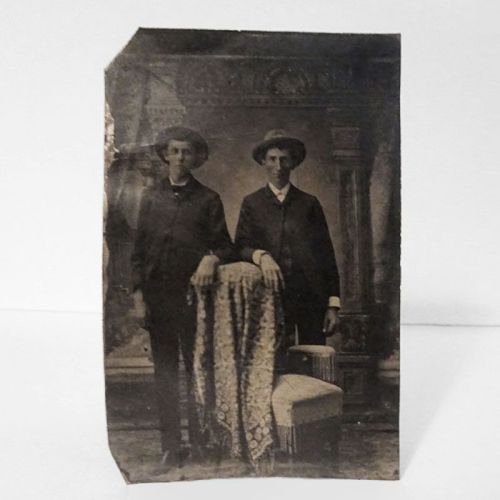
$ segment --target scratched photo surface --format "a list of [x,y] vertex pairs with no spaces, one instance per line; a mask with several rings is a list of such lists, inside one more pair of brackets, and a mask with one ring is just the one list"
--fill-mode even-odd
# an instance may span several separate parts
[[107,420],[110,451],[128,483],[262,476],[398,480],[399,476],[400,116],[400,37],[396,34],[332,34],[153,29],[139,29],[105,71],[104,238],[103,298]]

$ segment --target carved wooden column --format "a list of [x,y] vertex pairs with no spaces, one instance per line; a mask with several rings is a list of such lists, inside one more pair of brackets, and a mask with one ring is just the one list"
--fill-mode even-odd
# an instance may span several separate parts
[[373,260],[373,346],[378,358],[377,369],[379,408],[397,425],[399,405],[399,360],[400,274],[400,212],[401,208],[400,187],[399,90],[400,57],[371,58],[367,63],[365,92],[369,97],[370,107],[368,127],[373,130],[370,160],[371,164],[370,193]]
[[370,198],[372,218],[374,301],[374,310],[377,316],[377,325],[376,329],[378,352],[383,359],[399,351],[400,240],[400,211],[401,207],[400,192],[399,86],[400,62],[399,57],[370,60],[367,66],[366,92],[370,97],[370,125],[374,130],[372,146],[372,172],[370,182]]
[[337,110],[330,110],[333,164],[336,171],[338,190],[338,208],[341,238],[340,247],[339,264],[341,271],[341,294],[342,306],[340,320],[340,328],[342,340],[342,348],[337,357],[337,381],[345,392],[347,405],[365,405],[370,402],[371,386],[374,360],[368,351],[368,342],[371,324],[370,308],[372,291],[371,276],[370,231],[368,188],[368,174],[361,155],[360,138],[361,131],[354,117],[349,117]]

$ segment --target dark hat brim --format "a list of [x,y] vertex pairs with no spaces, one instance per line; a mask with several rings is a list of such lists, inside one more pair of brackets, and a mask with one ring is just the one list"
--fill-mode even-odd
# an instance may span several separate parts
[[296,167],[303,162],[306,156],[306,149],[304,143],[298,139],[291,137],[274,137],[258,144],[253,150],[252,156],[255,161],[260,164],[265,157],[266,152],[270,149],[276,147],[282,149],[287,149],[291,153],[293,163],[292,168]]
[[197,132],[189,128],[176,126],[178,127],[169,127],[160,131],[157,136],[154,147],[161,160],[165,161],[163,153],[165,148],[171,140],[185,141],[190,143],[194,146],[197,155],[197,159],[193,168],[199,168],[208,158],[209,149],[207,141]]

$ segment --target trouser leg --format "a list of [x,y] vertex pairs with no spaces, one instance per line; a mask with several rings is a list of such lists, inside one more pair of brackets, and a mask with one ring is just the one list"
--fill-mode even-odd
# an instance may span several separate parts
[[155,381],[159,412],[160,427],[162,439],[162,448],[177,451],[181,449],[181,422],[179,376],[179,350],[181,348],[187,377],[188,413],[190,432],[190,437],[195,434],[194,423],[194,409],[191,379],[193,361],[194,339],[196,321],[194,308],[188,305],[186,297],[187,284],[190,276],[178,273],[170,275],[152,273],[152,277],[145,290],[145,298],[149,314],[151,344],[155,368]]
[[176,335],[168,335],[167,332],[169,325],[165,324],[153,325],[150,334],[152,351],[154,363],[155,379],[155,389],[158,406],[162,451],[179,451],[181,444],[180,415],[179,408],[178,351],[179,347]]
[[326,341],[326,337],[323,328],[325,308],[320,308],[316,302],[304,300],[297,304],[296,317],[299,344],[308,345],[325,345]]
[[290,275],[286,281],[286,286],[284,298],[285,323],[288,335],[292,335],[295,342],[295,329],[297,330],[298,336],[298,343],[305,345],[323,345],[327,342],[323,329],[323,325],[325,310],[323,302],[308,286],[307,277],[301,272],[297,271]]

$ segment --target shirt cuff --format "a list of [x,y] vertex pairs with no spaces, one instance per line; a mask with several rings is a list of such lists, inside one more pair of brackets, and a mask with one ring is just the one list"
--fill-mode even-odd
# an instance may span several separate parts
[[267,251],[258,249],[259,250],[255,250],[252,254],[252,261],[258,266],[260,266],[260,262],[263,255],[268,253]]
[[341,307],[340,302],[340,298],[335,296],[330,296],[328,302],[328,307],[340,308]]

